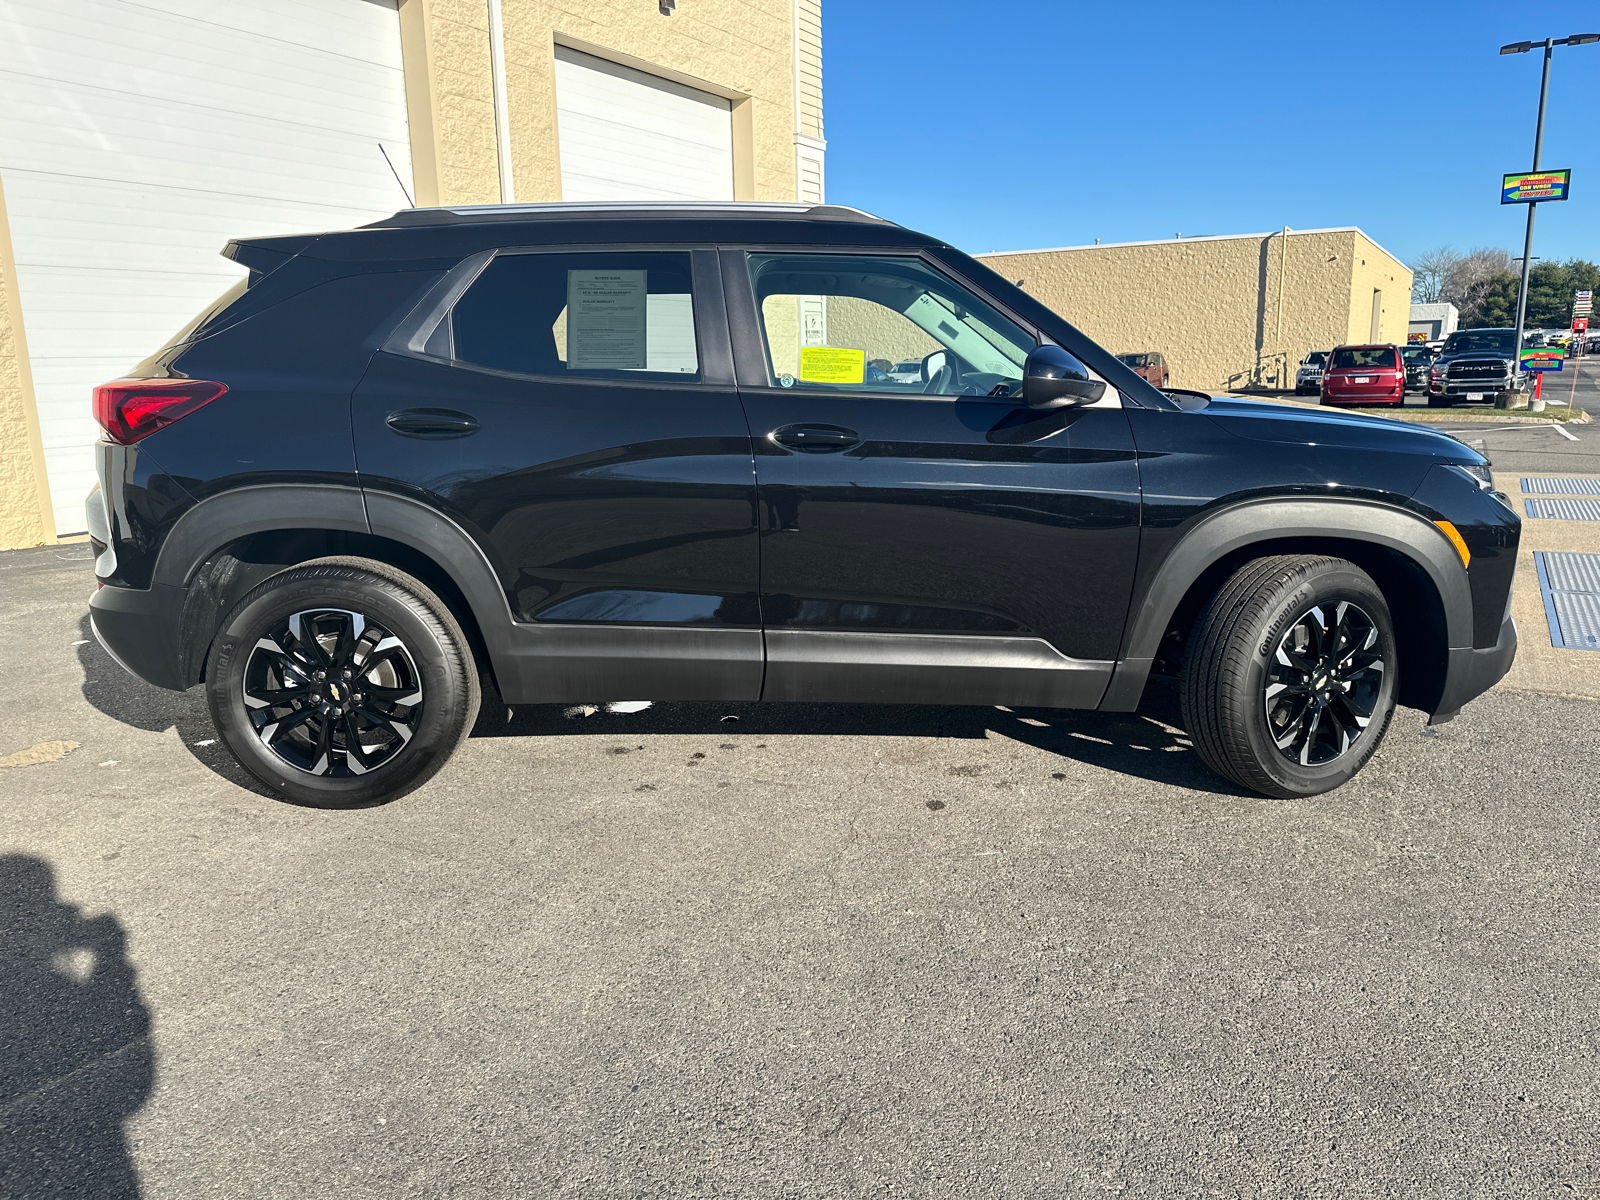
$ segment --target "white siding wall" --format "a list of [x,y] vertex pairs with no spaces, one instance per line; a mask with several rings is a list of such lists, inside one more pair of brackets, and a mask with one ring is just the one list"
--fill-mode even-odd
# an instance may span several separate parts
[[378,149],[381,142],[410,190],[410,160],[397,12],[393,3],[357,0],[0,0],[0,160],[57,529],[64,535],[84,529],[84,498],[94,484],[91,445],[99,433],[90,416],[91,387],[124,373],[162,344],[243,273],[218,254],[229,238],[349,227],[395,211],[407,202]]

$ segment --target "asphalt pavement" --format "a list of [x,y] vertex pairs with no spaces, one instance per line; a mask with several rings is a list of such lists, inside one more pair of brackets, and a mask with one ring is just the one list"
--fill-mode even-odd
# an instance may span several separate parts
[[[7,854],[0,873],[0,1196],[546,1197],[1573,1196],[1600,1193],[1600,709],[1593,701],[1496,690],[1433,731],[1405,709],[1365,773],[1330,797],[1287,803],[1239,794],[1196,761],[1170,693],[1156,687],[1139,715],[949,708],[662,705],[641,714],[564,718],[560,708],[490,709],[454,761],[424,789],[388,806],[338,814],[290,806],[252,786],[215,740],[200,693],[164,693],[124,675],[87,634],[88,549],[66,545],[0,555],[0,755],[25,752],[0,772]],[[1580,425],[1576,452],[1549,430],[1484,434],[1498,466],[1541,471],[1600,440]]]

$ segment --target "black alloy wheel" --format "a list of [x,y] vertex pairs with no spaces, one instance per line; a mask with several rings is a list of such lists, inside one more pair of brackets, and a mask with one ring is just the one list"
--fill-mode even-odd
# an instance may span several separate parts
[[414,659],[401,639],[362,613],[343,609],[313,609],[290,614],[277,630],[256,640],[241,680],[243,702],[262,745],[293,768],[314,775],[351,776],[364,774],[393,759],[415,735],[423,710],[423,684]]
[[420,581],[380,561],[331,557],[302,564],[269,577],[245,596],[222,621],[207,660],[207,697],[218,732],[243,767],[277,794],[300,803],[322,807],[348,807],[387,801],[417,788],[439,770],[471,729],[480,701],[480,682],[467,639],[449,608]]
[[1203,761],[1219,774],[1261,794],[1281,798],[1305,797],[1330,791],[1351,779],[1377,750],[1392,718],[1398,689],[1398,654],[1387,602],[1372,578],[1351,562],[1331,557],[1283,555],[1246,562],[1224,583],[1190,630],[1181,687],[1184,722]]
[[1340,601],[1331,613],[1316,604],[1286,629],[1266,670],[1263,688],[1264,714],[1277,751],[1300,766],[1320,766],[1348,752],[1370,728],[1387,667],[1378,644],[1378,627],[1364,610],[1349,601]]

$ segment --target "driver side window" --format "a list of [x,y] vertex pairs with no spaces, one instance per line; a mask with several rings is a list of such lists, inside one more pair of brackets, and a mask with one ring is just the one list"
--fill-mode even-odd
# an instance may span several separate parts
[[1021,328],[967,290],[915,258],[892,256],[801,254],[751,254],[749,260],[766,346],[770,382],[773,386],[913,394],[1011,397],[1019,395],[1024,361],[1037,342]]

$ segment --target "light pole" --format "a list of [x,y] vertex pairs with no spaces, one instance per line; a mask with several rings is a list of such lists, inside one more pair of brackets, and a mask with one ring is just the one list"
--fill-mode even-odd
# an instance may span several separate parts
[[[1600,34],[1582,34],[1560,39],[1547,38],[1543,40],[1544,56],[1533,159],[1531,171],[1539,171],[1551,61],[1554,47],[1558,45],[1579,45],[1600,42]],[[1515,327],[1513,380],[1520,366],[1531,262],[1531,255],[1536,204],[1529,202],[1525,241]],[[1503,55],[1527,53],[1539,42],[1524,41],[1501,46],[1499,53]]]

